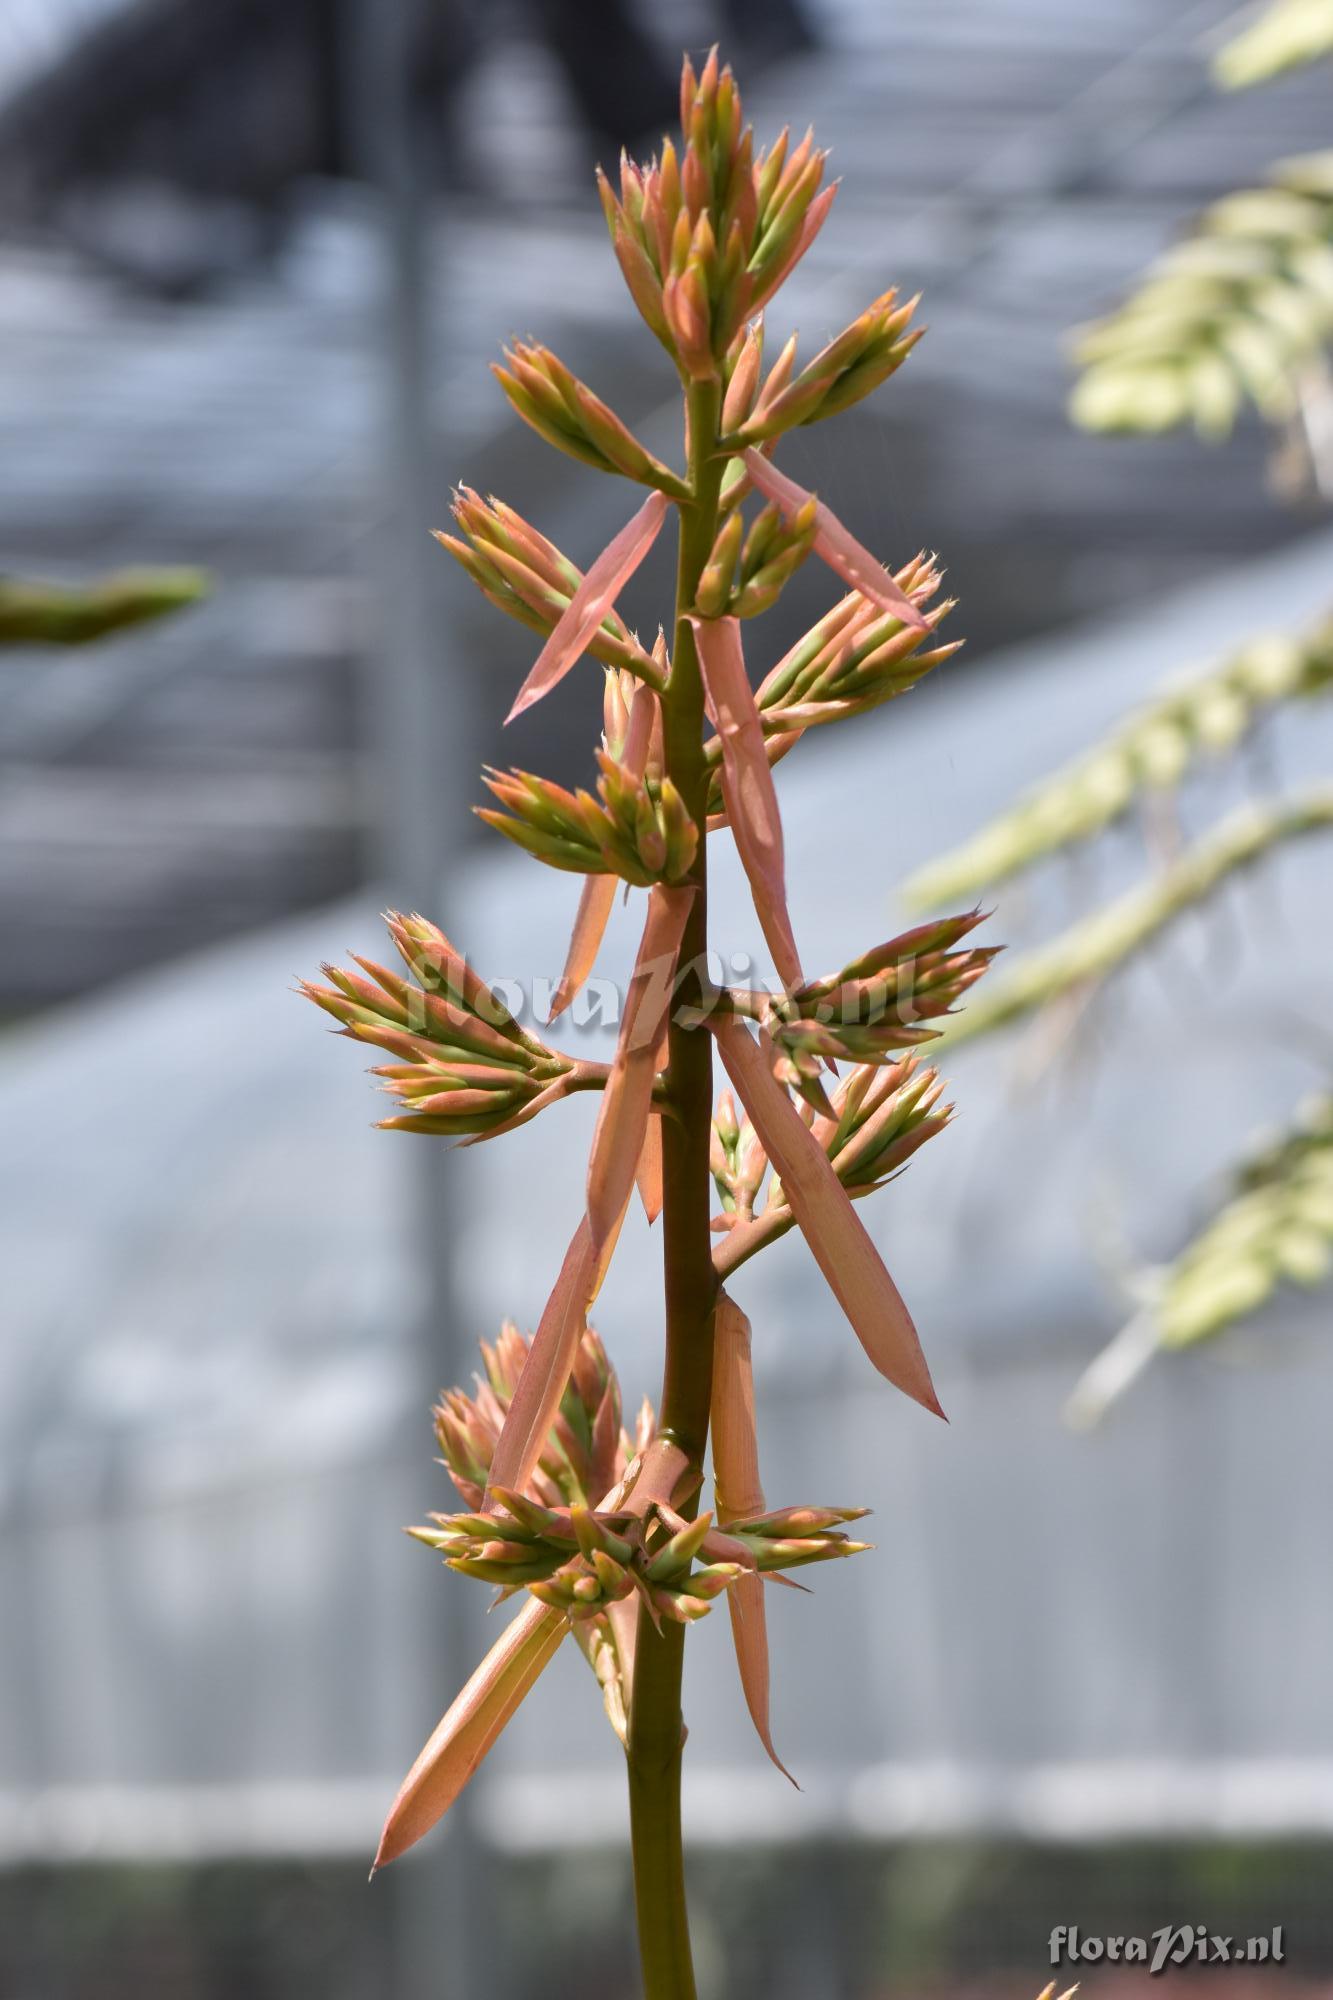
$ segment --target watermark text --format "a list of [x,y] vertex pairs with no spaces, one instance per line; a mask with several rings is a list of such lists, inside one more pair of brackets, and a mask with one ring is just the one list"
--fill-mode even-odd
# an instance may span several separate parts
[[1049,1955],[1051,1966],[1113,1962],[1146,1964],[1151,1975],[1159,1975],[1174,1967],[1188,1964],[1283,1964],[1285,1955],[1282,1925],[1274,1926],[1269,1932],[1243,1938],[1211,1932],[1205,1924],[1164,1925],[1149,1936],[1084,1936],[1076,1926],[1057,1926],[1050,1932]]

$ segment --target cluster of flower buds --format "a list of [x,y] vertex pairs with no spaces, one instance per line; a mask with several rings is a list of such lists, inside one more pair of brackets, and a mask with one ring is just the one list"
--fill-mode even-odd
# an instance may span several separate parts
[[384,1128],[450,1136],[488,1137],[513,1127],[570,1090],[596,1087],[605,1080],[603,1067],[572,1061],[527,1032],[437,927],[422,917],[389,913],[388,930],[412,977],[408,979],[370,960],[353,955],[359,974],[325,963],[329,987],[301,981],[299,990],[334,1018],[345,1035],[385,1051],[397,1060],[374,1070],[404,1110],[379,1122]]
[[[830,1116],[820,1116],[807,1103],[803,1115],[848,1194],[857,1199],[876,1190],[900,1172],[915,1152],[949,1123],[953,1107],[941,1102],[945,1083],[934,1068],[921,1066],[918,1057],[908,1054],[892,1065],[865,1063],[850,1070],[830,1091]],[[767,1154],[747,1115],[739,1118],[729,1089],[720,1095],[713,1125],[711,1167],[722,1210],[713,1227],[723,1238],[713,1260],[725,1278],[757,1250],[791,1228],[793,1219],[778,1175],[769,1178],[762,1206],[755,1208],[769,1165]]]
[[660,1492],[644,1498],[636,1486],[654,1487],[645,1468],[656,1431],[651,1405],[643,1404],[633,1444],[621,1428],[619,1383],[596,1334],[587,1329],[580,1339],[570,1380],[535,1471],[522,1493],[488,1483],[494,1446],[529,1350],[529,1343],[509,1324],[493,1347],[482,1342],[485,1373],[473,1393],[447,1391],[435,1412],[436,1433],[446,1466],[469,1512],[436,1516],[410,1532],[456,1570],[496,1586],[505,1597],[525,1588],[540,1602],[563,1612],[571,1625],[596,1627],[584,1650],[596,1672],[623,1693],[615,1666],[619,1641],[608,1612],[632,1597],[646,1604],[655,1621],[690,1622],[706,1614],[715,1599],[745,1572],[777,1572],[858,1553],[867,1545],[851,1540],[842,1530],[866,1510],[804,1507],[759,1513],[715,1527],[711,1513],[687,1521]]
[[688,499],[691,491],[685,481],[647,451],[618,416],[543,345],[518,342],[506,352],[507,368],[492,363],[492,369],[517,413],[551,444],[599,470],[621,474],[678,499]]
[[866,1063],[884,1062],[897,1052],[933,1038],[940,1031],[928,1024],[950,1013],[955,1003],[985,972],[998,948],[955,948],[983,919],[982,911],[931,921],[876,947],[836,972],[777,995],[733,991],[729,996],[736,1009],[760,1021],[779,1056],[774,1072],[826,1118],[832,1109],[821,1079],[827,1065],[842,1059]]
[[[736,336],[723,361],[725,387],[721,413],[720,435],[730,439],[750,422],[759,420],[791,381],[798,347],[797,334],[791,334],[766,376],[762,373],[766,342],[764,314],[757,315]],[[733,458],[724,471],[721,500],[724,511],[749,491],[750,485],[744,466]]]
[[882,294],[791,379],[797,345],[793,336],[748,409],[744,406],[748,369],[738,379],[740,357],[729,382],[721,449],[736,451],[774,439],[794,428],[837,414],[863,399],[901,366],[926,329],[908,329],[920,295],[899,306],[895,287]]
[[[452,511],[462,537],[436,531],[436,539],[450,552],[493,604],[545,637],[554,630],[584,579],[583,574],[562,552],[511,507],[495,499],[485,500],[466,486],[455,495]],[[614,609],[609,610],[587,642],[585,650],[604,663],[660,688],[664,680],[663,668],[629,631]]]
[[[895,580],[915,605],[922,607],[930,629],[925,635],[856,591],[849,592],[771,669],[754,692],[770,764],[776,764],[793,748],[807,729],[868,711],[910,690],[923,676],[958,651],[963,641],[933,645],[934,634],[956,604],[950,597],[931,605],[942,578],[932,559],[922,553],[898,572]],[[705,754],[714,774],[709,799],[710,818],[720,825],[723,806],[721,787],[722,744],[716,736],[707,743]],[[741,603],[732,602],[733,614],[746,615]]]
[[625,1505],[603,1510],[580,1505],[546,1507],[508,1489],[494,1488],[495,1511],[432,1517],[432,1526],[412,1529],[413,1536],[440,1552],[451,1568],[497,1586],[505,1597],[525,1587],[539,1601],[563,1612],[571,1622],[604,1614],[610,1606],[637,1594],[658,1624],[665,1618],[688,1624],[707,1614],[713,1602],[746,1571],[776,1572],[862,1552],[867,1546],[842,1533],[844,1523],[862,1517],[866,1510],[796,1507],[729,1523],[725,1530],[716,1529],[710,1512],[688,1521],[664,1502],[653,1501],[642,1514]]
[[740,511],[730,511],[721,529],[695,595],[697,613],[706,618],[755,616],[773,606],[789,578],[813,550],[816,530],[816,503],[812,499],[788,518],[770,503],[761,510],[747,531]]
[[518,769],[507,773],[488,771],[485,782],[504,810],[478,809],[479,818],[552,867],[585,875],[611,874],[638,888],[682,881],[689,872],[697,847],[697,829],[676,787],[666,778],[650,783],[603,748],[596,753],[599,772],[596,797],[583,788],[574,793],[548,779]]
[[605,1512],[587,1508],[544,1509],[508,1489],[493,1489],[500,1508],[491,1513],[442,1517],[433,1528],[412,1531],[440,1551],[451,1568],[497,1585],[505,1596],[525,1586],[537,1600],[565,1613],[571,1622],[599,1613],[637,1593],[658,1622],[667,1617],[686,1624],[702,1616],[740,1572],[737,1562],[696,1561],[712,1531],[712,1516],[704,1513],[691,1523],[654,1505],[643,1517],[625,1511]]
[[843,1509],[808,1507],[793,1507],[727,1522],[725,1534],[747,1551],[759,1572],[785,1571],[794,1568],[864,1552],[872,1545],[854,1540],[841,1531],[847,1523],[867,1517],[868,1508]]
[[[625,670],[608,669],[604,675],[602,747],[618,761],[625,757],[631,737],[630,720],[637,688],[636,676]],[[643,762],[643,774],[654,787],[659,785],[663,775],[664,753],[661,704],[651,703],[652,723]],[[668,664],[664,635],[659,631],[653,654],[654,663],[666,672]]]
[[[639,1409],[632,1439],[622,1426],[620,1384],[597,1333],[585,1324],[576,1347],[570,1377],[535,1466],[525,1485],[525,1496],[548,1508],[586,1507],[605,1497],[625,1481],[629,1465],[644,1458],[656,1434],[656,1416],[646,1396]],[[494,1345],[480,1342],[484,1371],[471,1395],[458,1387],[444,1392],[434,1414],[436,1436],[445,1466],[466,1508],[479,1511],[484,1505],[495,1447],[530,1350],[530,1341],[507,1322]],[[573,1625],[574,1637],[599,1683],[608,1720],[623,1743],[627,1735],[634,1606],[602,1612],[587,1606]]]
[[834,187],[821,188],[826,157],[809,135],[793,148],[785,131],[769,150],[755,157],[752,130],[743,126],[740,97],[730,67],[720,67],[714,51],[698,76],[687,60],[682,77],[681,114],[684,151],[665,141],[660,156],[643,169],[622,156],[619,196],[599,172],[599,186],[615,252],[630,293],[647,324],[686,374],[697,379],[713,377],[745,322],[757,315],[816,237],[833,199]]
[[718,1098],[710,1139],[710,1170],[726,1216],[749,1220],[768,1168],[768,1158],[747,1116],[739,1113],[731,1089],[724,1089]]
[[[621,1394],[617,1377],[597,1332],[585,1325],[576,1348],[570,1377],[526,1491],[545,1506],[588,1505],[608,1493],[634,1455],[645,1451],[654,1434],[653,1411],[645,1399],[632,1442],[622,1428]],[[483,1505],[495,1447],[531,1345],[512,1323],[506,1323],[494,1345],[480,1343],[484,1369],[472,1395],[461,1389],[446,1390],[434,1412],[436,1435],[444,1462],[465,1506],[476,1510]]]
[[[910,1054],[891,1066],[857,1065],[830,1094],[835,1121],[831,1129],[816,1119],[814,1128],[842,1183],[854,1197],[872,1192],[894,1177],[921,1145],[944,1129],[952,1115],[952,1105],[941,1104],[945,1083],[934,1067],[921,1067],[919,1058]],[[783,1205],[781,1185],[775,1178],[768,1190],[769,1206]]]

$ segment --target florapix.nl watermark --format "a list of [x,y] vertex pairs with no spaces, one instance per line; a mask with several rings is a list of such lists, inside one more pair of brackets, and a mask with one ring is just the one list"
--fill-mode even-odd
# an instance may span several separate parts
[[1276,1925],[1268,1932],[1243,1938],[1212,1932],[1204,1923],[1179,1925],[1164,1925],[1148,1936],[1084,1936],[1076,1926],[1057,1926],[1050,1932],[1049,1955],[1051,1965],[1091,1964],[1101,1962],[1137,1963],[1146,1965],[1150,1975],[1161,1975],[1171,1968],[1186,1965],[1284,1963],[1284,1926]]

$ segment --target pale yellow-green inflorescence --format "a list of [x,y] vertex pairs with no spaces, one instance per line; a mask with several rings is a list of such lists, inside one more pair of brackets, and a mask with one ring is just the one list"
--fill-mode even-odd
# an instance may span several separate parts
[[1234,751],[1268,715],[1289,702],[1312,700],[1333,693],[1333,620],[1323,618],[1309,632],[1264,634],[1245,645],[1216,669],[1164,690],[1118,725],[1111,735],[1041,782],[957,848],[924,867],[905,885],[908,902],[924,908],[987,892],[1047,856],[1098,835],[1146,797],[1174,790],[1202,761]]
[[1082,371],[1070,397],[1074,422],[1093,431],[1156,433],[1190,424],[1205,438],[1224,439],[1248,404],[1276,423],[1296,415],[1312,371],[1320,371],[1333,331],[1333,152],[1318,152],[1279,162],[1265,186],[1229,194],[1204,212],[1193,233],[1163,253],[1125,304],[1081,334],[1074,353]]
[[1272,0],[1269,5],[1217,51],[1212,64],[1214,79],[1226,89],[1249,87],[1333,53],[1333,0]]

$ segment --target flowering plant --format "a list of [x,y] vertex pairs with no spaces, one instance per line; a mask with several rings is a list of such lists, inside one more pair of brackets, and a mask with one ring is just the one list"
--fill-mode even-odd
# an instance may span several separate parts
[[[685,471],[668,468],[546,347],[520,343],[494,372],[517,413],[559,450],[649,491],[586,574],[511,506],[462,490],[444,544],[490,599],[543,637],[510,716],[550,694],[587,655],[605,669],[597,791],[570,791],[528,771],[491,772],[484,819],[543,863],[584,877],[552,1020],[566,1010],[592,968],[618,885],[645,892],[643,933],[611,1064],[577,1061],[522,1027],[440,930],[418,915],[388,919],[403,972],[363,960],[305,989],[348,1035],[387,1057],[378,1072],[396,1103],[386,1126],[476,1142],[500,1136],[576,1090],[601,1093],[582,1213],[532,1340],[504,1328],[474,1395],[451,1391],[436,1410],[437,1437],[464,1509],[414,1531],[449,1564],[524,1602],[435,1731],[391,1806],[376,1862],[395,1859],[444,1814],[568,1635],[592,1664],[627,1762],[641,1953],[648,2000],[693,1995],[680,1840],[681,1680],[685,1628],[727,1597],[746,1704],[772,1759],[764,1589],[798,1567],[857,1554],[855,1506],[768,1506],[759,1478],[749,1322],[723,1284],[772,1239],[799,1227],[874,1367],[926,1409],[942,1415],[912,1319],[854,1206],[948,1123],[940,1079],[916,1054],[993,955],[969,942],[977,913],[937,920],[861,954],[828,978],[806,976],[787,909],[782,828],[772,769],[809,731],[895,699],[954,650],[938,631],[949,610],[933,560],[919,554],[892,574],[770,457],[785,433],[850,407],[897,370],[921,334],[889,291],[801,368],[794,336],[766,366],[764,310],[825,221],[835,193],[811,136],[756,153],[732,74],[713,56],[681,77],[682,143],[600,185],[615,254],[637,308],[678,369],[685,403]],[[635,1188],[664,1235],[665,1349],[661,1398],[625,1430],[615,1372],[588,1321]],[[734,839],[781,986],[772,994],[716,986],[708,977],[707,838],[725,828]],[[812,554],[832,568],[845,594],[753,689],[740,636]],[[616,612],[616,598],[675,510],[680,534],[672,638],[645,647]],[[711,1432],[713,1508],[698,1511]],[[731,1085],[713,1105],[713,1048]]]

